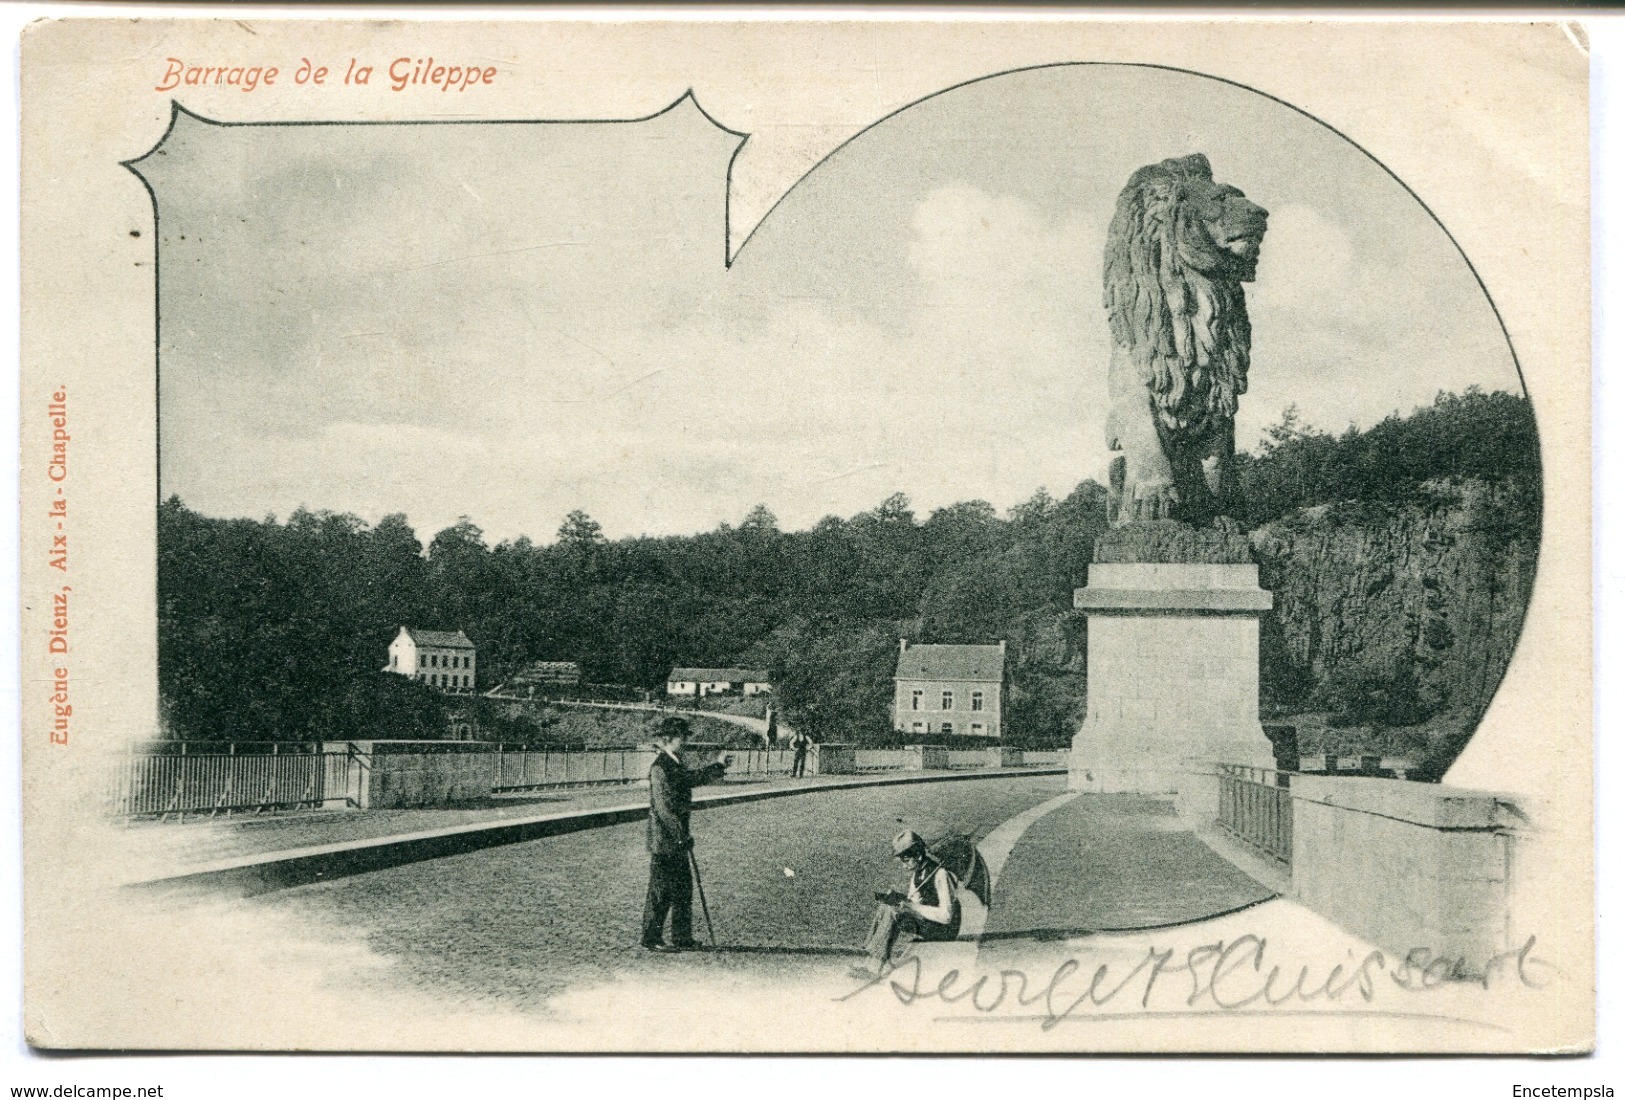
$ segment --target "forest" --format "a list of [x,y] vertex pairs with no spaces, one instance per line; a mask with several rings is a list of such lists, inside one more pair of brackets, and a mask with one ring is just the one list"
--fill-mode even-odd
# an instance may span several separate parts
[[[1059,497],[1042,488],[1003,513],[984,500],[965,501],[919,515],[901,493],[849,518],[829,516],[805,531],[782,531],[768,504],[759,505],[737,523],[694,535],[610,540],[582,510],[569,514],[549,542],[520,538],[491,544],[469,517],[423,541],[400,513],[369,524],[354,515],[298,509],[283,520],[205,517],[174,496],[160,504],[158,520],[159,675],[164,733],[189,740],[273,741],[444,736],[447,702],[424,687],[381,672],[388,643],[401,624],[466,632],[479,648],[479,687],[488,689],[531,660],[576,660],[591,683],[657,691],[672,665],[767,667],[784,717],[819,740],[882,742],[890,737],[887,709],[898,642],[1010,642],[1006,737],[1017,745],[1062,745],[1075,730],[1085,691],[1082,626],[1070,613],[1073,589],[1083,583],[1095,539],[1106,529],[1104,488],[1086,479]],[[1496,506],[1479,510],[1476,531],[1495,545],[1537,546],[1540,510],[1538,441],[1530,405],[1522,396],[1473,389],[1362,429],[1334,434],[1303,424],[1291,408],[1237,464],[1240,491],[1231,511],[1262,547],[1262,531],[1297,530],[1292,546],[1308,546],[1303,527],[1386,523],[1402,508],[1430,507],[1464,484],[1491,486]],[[1263,684],[1269,705],[1286,710],[1353,706],[1336,695],[1343,680],[1366,703],[1384,691],[1383,669],[1354,675],[1318,653],[1283,645],[1267,652]],[[546,737],[545,728],[511,716],[494,718],[506,738]],[[1446,684],[1427,698],[1432,711],[1461,708]],[[1260,559],[1267,576],[1293,566]]]

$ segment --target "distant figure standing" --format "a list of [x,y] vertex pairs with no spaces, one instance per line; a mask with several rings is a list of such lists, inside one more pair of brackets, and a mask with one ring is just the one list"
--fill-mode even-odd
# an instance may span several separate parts
[[790,744],[794,751],[791,773],[791,777],[804,777],[806,762],[811,742],[809,737],[797,729],[790,740]]
[[[690,825],[692,788],[721,780],[727,768],[725,761],[691,772],[682,763],[682,751],[689,732],[689,723],[681,717],[669,717],[662,720],[655,738],[656,755],[650,770],[650,813],[647,836],[651,865],[641,941],[643,948],[656,951],[699,950],[692,931],[692,903],[693,881],[689,870],[693,842]],[[672,925],[669,943],[662,938],[668,914]]]

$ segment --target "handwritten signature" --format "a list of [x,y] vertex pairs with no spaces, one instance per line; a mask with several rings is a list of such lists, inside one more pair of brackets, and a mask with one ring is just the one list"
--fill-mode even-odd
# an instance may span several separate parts
[[1175,950],[1151,948],[1131,966],[1099,964],[1091,972],[1080,958],[1070,957],[1055,967],[1046,980],[1036,980],[1019,968],[969,974],[946,969],[934,983],[927,978],[923,958],[911,955],[840,998],[843,1002],[885,985],[905,1007],[934,1000],[946,1004],[968,1003],[977,1013],[990,1014],[1009,1008],[1035,1009],[1045,1031],[1081,1012],[1115,1003],[1151,1010],[1154,993],[1182,1000],[1184,1008],[1230,1011],[1358,1000],[1373,1002],[1385,974],[1396,989],[1412,994],[1450,982],[1475,981],[1486,989],[1508,981],[1527,988],[1544,988],[1556,967],[1535,956],[1536,937],[1531,936],[1518,948],[1494,956],[1474,978],[1465,959],[1416,948],[1394,962],[1379,949],[1325,968],[1271,962],[1267,938],[1249,934],[1194,946],[1178,957]]

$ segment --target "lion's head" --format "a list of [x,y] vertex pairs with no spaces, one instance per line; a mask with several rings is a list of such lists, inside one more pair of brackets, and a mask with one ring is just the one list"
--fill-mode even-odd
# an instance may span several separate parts
[[1207,157],[1196,153],[1137,169],[1120,195],[1105,250],[1104,299],[1115,342],[1128,351],[1153,396],[1162,422],[1167,428],[1203,430],[1219,418],[1234,418],[1238,395],[1245,392],[1249,361],[1250,329],[1241,283],[1253,280],[1268,214],[1233,187],[1215,183]]

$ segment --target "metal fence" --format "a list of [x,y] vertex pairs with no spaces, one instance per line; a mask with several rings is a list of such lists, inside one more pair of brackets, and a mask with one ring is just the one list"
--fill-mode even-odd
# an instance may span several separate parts
[[350,804],[351,772],[362,765],[350,751],[243,753],[217,751],[212,753],[132,754],[116,759],[112,772],[108,799],[113,813],[123,816],[255,812]]
[[1220,765],[1219,824],[1230,833],[1256,850],[1289,866],[1292,858],[1293,824],[1290,784],[1291,773],[1268,769],[1231,765]]
[[1068,763],[1069,751],[1064,749],[1050,750],[1023,750],[1022,758],[1023,764],[1027,766],[1063,766]]

